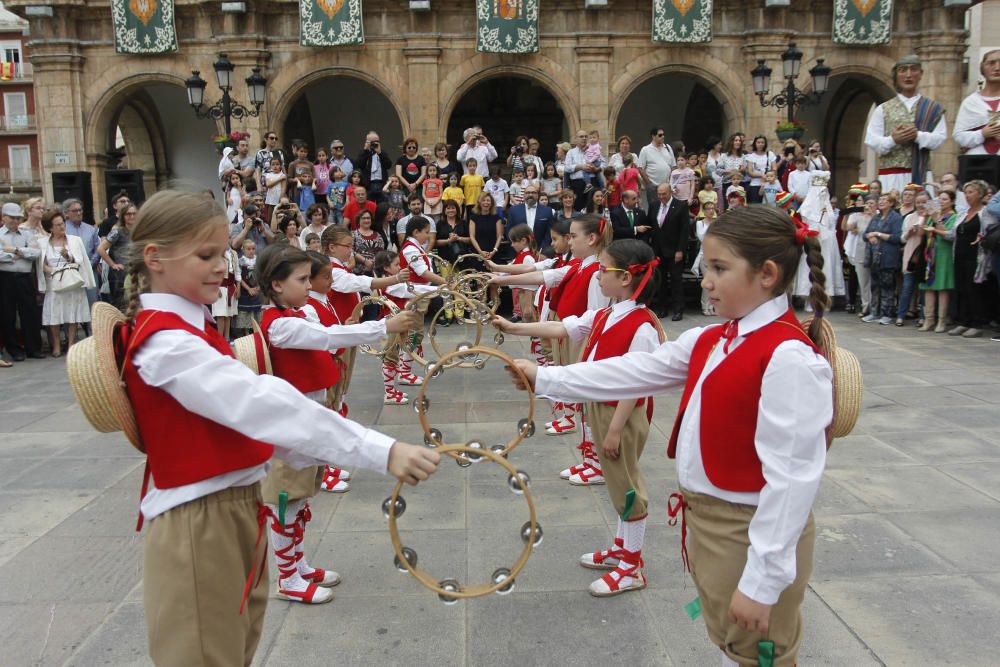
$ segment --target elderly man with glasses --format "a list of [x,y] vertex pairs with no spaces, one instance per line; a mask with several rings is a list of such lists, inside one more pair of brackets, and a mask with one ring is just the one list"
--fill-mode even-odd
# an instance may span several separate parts
[[[75,236],[81,239],[89,257],[95,277],[100,275],[100,263],[101,259],[98,249],[100,241],[97,228],[83,220],[84,208],[81,199],[71,198],[62,202],[62,208],[65,219],[66,232],[67,236]],[[98,300],[98,287],[87,288],[88,303],[91,305]]]
[[650,205],[658,200],[656,187],[662,183],[669,183],[670,172],[676,167],[676,160],[672,149],[665,141],[665,130],[661,127],[655,127],[650,131],[651,139],[650,143],[642,148],[640,152],[637,167],[646,192],[646,200]]
[[334,139],[330,145],[330,158],[329,160],[331,175],[334,167],[338,167],[343,171],[344,175],[341,182],[349,182],[349,178],[354,169],[353,161],[347,156],[344,143],[338,139]]
[[[17,203],[5,203],[2,208],[2,219],[3,225],[0,229],[0,329],[6,350],[16,362],[22,361],[27,357],[43,359],[41,351],[40,321],[36,304],[36,291],[33,268],[41,250],[35,245],[35,236],[30,230],[18,228],[24,217],[23,211]],[[18,317],[20,321],[24,348],[19,343],[16,327]]]
[[576,195],[576,202],[579,209],[585,210],[590,201],[587,192],[588,179],[585,178],[585,174],[599,174],[603,164],[594,165],[587,159],[586,152],[589,133],[583,129],[576,133],[574,141],[575,145],[567,153],[564,162],[564,173],[569,174],[569,183],[570,187]]

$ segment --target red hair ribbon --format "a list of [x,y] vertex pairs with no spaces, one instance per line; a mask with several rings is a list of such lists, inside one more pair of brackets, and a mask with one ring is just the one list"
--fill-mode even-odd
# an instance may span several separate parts
[[603,236],[605,231],[606,224],[606,220],[604,216],[603,215],[600,219],[599,228],[599,235]]
[[633,301],[642,292],[652,275],[654,269],[658,266],[660,261],[657,256],[652,260],[642,264],[632,264],[627,267],[627,271],[633,275],[645,272],[631,298]]
[[817,237],[819,234],[818,230],[811,229],[798,215],[791,217],[795,225],[795,241],[798,246],[803,246],[806,242],[807,237]]

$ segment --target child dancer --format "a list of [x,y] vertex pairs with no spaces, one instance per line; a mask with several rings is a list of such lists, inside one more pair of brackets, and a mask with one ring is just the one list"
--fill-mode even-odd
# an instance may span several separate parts
[[[588,310],[597,310],[608,305],[608,298],[601,290],[598,273],[598,255],[612,240],[612,228],[603,217],[591,213],[572,220],[570,228],[570,244],[574,257],[568,266],[520,275],[494,276],[490,282],[499,285],[545,285],[551,289],[550,304],[550,318],[561,320],[569,316],[581,316]],[[583,463],[562,471],[559,476],[575,485],[603,484],[604,480],[588,426],[584,425],[583,440],[579,446],[583,456]],[[546,431],[549,436],[575,432],[578,405],[565,402],[563,417],[548,425]],[[573,364],[580,359],[580,343],[564,338],[559,341],[557,362],[561,365]]]
[[145,542],[143,592],[150,653],[153,663],[168,665],[250,665],[259,639],[267,600],[266,587],[253,587],[258,576],[265,579],[259,542],[265,519],[259,487],[273,453],[306,465],[332,459],[391,474],[411,484],[427,478],[439,459],[437,452],[399,442],[347,420],[306,398],[286,381],[269,375],[256,375],[235,359],[227,342],[209,324],[205,306],[214,302],[226,270],[225,250],[230,244],[225,212],[205,195],[163,189],[145,201],[133,229],[129,263],[128,324],[122,332],[123,377],[147,456],[147,472],[141,504],[142,517],[150,523]]
[[[582,555],[580,562],[585,568],[612,570],[589,586],[593,596],[611,596],[646,587],[641,556],[646,523],[648,496],[639,462],[648,436],[652,414],[652,397],[616,401],[587,403],[587,420],[601,446],[597,452],[612,502],[619,517],[614,545],[611,549]],[[500,331],[517,334],[530,334],[586,341],[581,356],[583,362],[617,357],[629,352],[653,352],[661,343],[656,318],[645,305],[657,291],[657,259],[647,243],[633,239],[614,241],[600,253],[599,284],[605,296],[619,301],[614,305],[597,311],[590,310],[578,317],[570,315],[561,321],[536,324],[513,324],[499,317],[493,321]]]
[[241,275],[241,271],[238,254],[230,247],[225,253],[226,263],[226,274],[222,281],[219,291],[218,299],[213,303],[211,308],[213,318],[215,318],[218,331],[227,341],[231,339],[231,328],[232,318],[238,314],[239,290]]
[[[706,274],[703,280],[719,315],[730,320],[727,324],[689,330],[650,353],[629,353],[623,357],[560,368],[539,368],[527,360],[517,361],[540,395],[567,400],[619,400],[637,398],[685,386],[667,454],[676,458],[680,493],[673,498],[688,528],[686,555],[699,595],[709,637],[724,653],[725,664],[757,665],[759,641],[773,644],[774,666],[794,666],[802,635],[800,608],[812,567],[815,530],[811,510],[825,464],[828,426],[833,414],[832,370],[814,344],[820,319],[828,304],[819,238],[775,208],[753,207],[729,210],[710,226],[705,241]],[[810,264],[815,328],[805,332],[790,308],[787,294],[804,251]]]
[[[407,224],[405,233],[406,237],[399,254],[399,263],[402,270],[408,270],[411,282],[415,285],[431,285],[440,286],[446,284],[446,280],[432,271],[432,263],[425,249],[431,234],[430,220],[422,216],[413,216]],[[398,380],[399,385],[420,386],[424,380],[412,372],[412,357],[404,349],[400,349]],[[422,340],[423,335],[422,326],[414,329],[409,335],[415,344],[415,351],[418,355],[423,356]],[[394,396],[393,404],[404,404],[407,400],[406,394]],[[422,300],[420,311],[422,315],[426,313],[429,304],[428,300]],[[388,393],[385,402],[390,403]]]
[[[408,395],[395,387],[398,371],[399,355],[401,351],[398,347],[388,351],[383,361],[382,368],[384,387],[384,403],[391,405],[403,405],[408,403]],[[401,309],[405,309],[408,302],[414,295],[437,290],[434,286],[427,284],[393,284],[380,291]],[[391,277],[399,274],[400,270],[399,254],[391,251],[381,251],[374,256],[374,272],[376,276]],[[422,314],[410,310],[413,319],[414,329],[420,326],[423,318]],[[388,315],[388,309],[383,309],[382,316]]]
[[[329,276],[330,264],[321,254],[312,259],[308,253],[288,245],[276,244],[264,249],[259,260],[259,278],[262,291],[269,304],[262,315],[261,328],[270,352],[274,375],[286,380],[307,397],[329,408],[333,408],[332,391],[339,379],[340,369],[331,354],[345,347],[374,340],[390,332],[406,330],[416,318],[413,313],[403,313],[389,320],[342,326],[335,323],[331,311],[328,325],[309,319],[301,309],[309,303],[312,274],[318,277],[325,270]],[[275,460],[262,486],[262,496],[269,510],[271,544],[279,571],[277,593],[280,598],[311,604],[327,603],[334,597],[328,588],[340,584],[341,577],[337,572],[308,566],[303,549],[305,527],[311,517],[308,500],[317,493],[325,476],[324,466],[316,465],[296,469],[280,460]],[[279,513],[279,495],[287,492],[286,522],[282,523]],[[315,301],[313,307],[318,320],[326,307]],[[323,286],[320,278],[316,285]]]
[[[693,270],[696,276],[700,277],[705,274],[706,268],[704,258],[704,238],[710,226],[717,219],[715,202],[711,201],[706,201],[703,205],[703,210],[704,216],[699,218],[696,222],[696,235],[700,243],[699,252],[693,263]],[[708,316],[715,316],[714,306],[712,306],[708,291],[703,287],[701,291],[701,304],[703,315]]]

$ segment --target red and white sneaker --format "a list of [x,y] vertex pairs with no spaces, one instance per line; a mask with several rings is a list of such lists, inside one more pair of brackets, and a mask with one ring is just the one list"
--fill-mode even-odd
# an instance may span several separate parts
[[330,588],[339,584],[342,580],[341,575],[335,571],[318,568],[310,568],[312,571],[307,574],[302,574],[302,563],[300,560],[300,576],[306,581],[323,588]]
[[296,550],[296,545],[300,543],[302,531],[298,521],[287,527],[282,527],[272,513],[269,527],[270,531],[271,543],[279,573],[277,588],[277,596],[282,599],[309,604],[321,604],[333,600],[333,593],[327,589],[302,578],[299,572],[299,561],[301,556]]
[[385,392],[384,397],[384,404],[389,405],[404,405],[409,402],[408,395],[400,390],[394,390],[391,392]]
[[593,443],[585,440],[576,447],[580,450],[583,462],[561,471],[560,476],[561,479],[568,480],[574,475],[581,473],[587,466],[597,463],[597,458],[593,448]]
[[347,482],[350,475],[346,471],[330,466],[325,466],[324,478],[321,483],[321,490],[333,493],[342,493],[347,492],[350,488]]
[[620,558],[624,555],[623,542],[622,538],[615,538],[615,547],[611,549],[598,552],[585,554],[580,557],[580,563],[583,567],[591,569],[613,569],[617,568],[620,562]]
[[577,429],[575,418],[571,415],[567,415],[546,424],[546,435],[563,435],[575,433]]
[[423,378],[410,372],[408,373],[399,373],[396,384],[410,386],[419,386],[423,384]]
[[616,568],[591,584],[589,588],[591,595],[598,597],[608,597],[635,590],[640,590],[646,587],[647,582],[642,570],[643,563],[640,552],[629,552],[625,551],[622,559]]
[[580,486],[603,485],[606,483],[602,470],[594,466],[588,462],[584,462],[581,469],[577,472],[571,475],[568,480],[571,485]]

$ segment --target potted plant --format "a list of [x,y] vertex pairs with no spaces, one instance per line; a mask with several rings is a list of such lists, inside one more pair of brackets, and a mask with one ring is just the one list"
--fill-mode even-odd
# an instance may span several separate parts
[[802,121],[796,120],[790,121],[781,121],[776,124],[776,134],[779,140],[783,142],[792,139],[798,140],[804,135],[806,128],[806,124]]
[[249,138],[249,133],[235,130],[226,135],[226,134],[213,135],[212,140],[218,153],[221,155],[226,147],[231,147],[235,149],[238,142],[243,139]]

